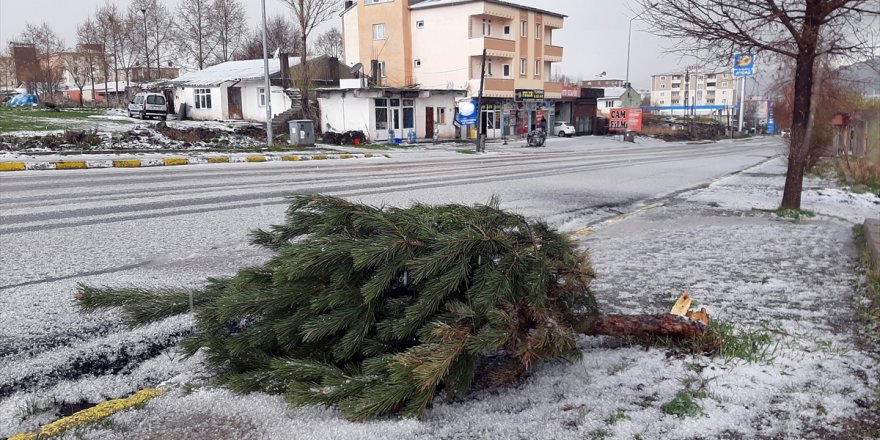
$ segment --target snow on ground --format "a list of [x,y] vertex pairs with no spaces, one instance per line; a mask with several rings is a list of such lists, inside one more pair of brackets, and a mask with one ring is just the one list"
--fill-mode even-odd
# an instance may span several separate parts
[[[258,393],[242,396],[204,384],[202,359],[197,356],[181,364],[175,351],[142,364],[129,374],[59,382],[39,394],[19,394],[0,402],[0,435],[14,433],[48,421],[46,413],[20,416],[20,409],[56,393],[65,398],[95,399],[92,394],[110,384],[119,388],[112,397],[128,394],[138,387],[153,386],[179,374],[170,384],[172,391],[140,409],[118,413],[106,423],[75,433],[75,438],[94,439],[163,438],[272,439],[563,439],[822,438],[845,431],[849,419],[859,418],[879,379],[877,358],[859,349],[853,305],[855,288],[860,282],[850,228],[862,217],[879,213],[872,200],[835,189],[819,189],[833,183],[807,179],[804,208],[817,210],[817,217],[795,221],[750,208],[775,208],[781,186],[781,167],[778,159],[692,192],[682,194],[658,207],[599,224],[582,242],[590,250],[598,276],[593,289],[605,312],[657,313],[666,311],[680,292],[688,288],[714,319],[772,336],[763,360],[755,363],[681,354],[661,347],[626,346],[606,337],[580,337],[583,360],[547,362],[519,385],[496,391],[476,391],[464,401],[448,403],[439,398],[422,420],[391,419],[362,423],[345,422],[333,408],[290,408],[281,397]],[[679,418],[660,409],[684,389],[705,393],[696,399],[701,415]],[[85,280],[93,284],[112,279],[108,274]],[[182,286],[196,281],[180,279]]]

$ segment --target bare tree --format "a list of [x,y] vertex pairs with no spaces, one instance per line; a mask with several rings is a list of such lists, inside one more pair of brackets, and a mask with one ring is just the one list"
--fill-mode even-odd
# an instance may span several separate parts
[[245,39],[247,27],[247,17],[243,6],[239,0],[214,0],[210,17],[211,21],[215,27],[217,42],[216,48],[214,52],[217,58],[220,62],[224,62],[232,60],[235,54],[241,47]]
[[11,84],[16,80],[14,59],[8,47],[0,47],[0,77],[4,90],[8,89]]
[[116,5],[107,0],[103,6],[99,7],[95,14],[101,42],[108,54],[107,59],[112,59],[112,72],[110,71],[109,60],[104,67],[105,89],[105,105],[109,106],[109,80],[114,80],[114,90],[117,100],[117,105],[120,105],[120,97],[118,91],[119,78],[118,76],[122,47],[122,31],[124,19]]
[[676,48],[683,52],[698,53],[707,58],[730,60],[734,52],[753,52],[790,58],[795,61],[794,98],[794,112],[792,116],[791,144],[785,185],[781,208],[800,209],[803,178],[812,120],[812,106],[814,67],[817,57],[846,55],[875,50],[870,38],[880,11],[880,3],[876,0],[666,0],[654,3],[649,0],[640,0],[657,35],[683,40]]
[[301,45],[303,49],[300,54],[300,65],[297,70],[297,76],[293,79],[301,95],[301,104],[304,114],[308,116],[313,115],[310,106],[310,92],[312,80],[307,60],[308,37],[318,26],[334,17],[342,3],[336,0],[281,0],[293,11],[294,21],[299,27],[301,34]]
[[[269,18],[267,21],[267,42],[269,51],[273,52],[277,49],[279,52],[299,56],[302,50],[300,33],[288,19],[283,16],[278,15]],[[260,30],[256,30],[247,36],[242,48],[236,56],[237,59],[253,59],[262,58],[263,54],[262,34]]]
[[44,22],[39,25],[27,24],[22,34],[18,37],[18,41],[31,44],[36,48],[39,66],[39,70],[37,80],[39,92],[53,100],[59,89],[63,74],[63,66],[59,57],[64,48],[63,40],[49,25]]
[[343,54],[343,35],[337,28],[333,28],[319,36],[315,44],[315,53],[335,58],[341,58]]
[[[91,86],[92,94],[92,101],[95,101],[95,85],[96,79],[102,79],[101,72],[106,63],[104,47],[100,39],[100,34],[96,27],[95,21],[89,18],[77,27],[77,44],[84,52],[87,69],[88,80]],[[82,97],[82,89],[80,94]]]
[[68,75],[76,88],[79,90],[79,107],[83,107],[83,89],[89,79],[89,65],[87,59],[88,56],[87,49],[82,46],[79,46],[74,50],[62,53],[61,58]]
[[217,38],[215,28],[211,21],[211,0],[181,0],[177,11],[175,32],[173,36],[174,44],[183,60],[200,69],[204,69],[210,62],[211,54],[217,44]]

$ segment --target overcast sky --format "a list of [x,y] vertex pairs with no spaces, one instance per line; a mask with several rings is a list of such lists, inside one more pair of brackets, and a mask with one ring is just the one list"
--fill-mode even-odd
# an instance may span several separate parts
[[[560,72],[575,77],[592,78],[604,71],[608,78],[624,79],[626,70],[627,32],[628,21],[637,6],[635,0],[508,0],[517,3],[547,9],[567,15],[563,29],[554,32],[554,44],[565,47],[564,62],[554,64]],[[87,16],[107,0],[0,0],[0,43],[5,44],[21,32],[27,22],[37,23],[45,21],[62,36],[69,47],[75,42],[75,29]],[[633,24],[630,80],[636,88],[648,88],[651,74],[674,70],[692,63],[679,55],[665,53],[664,49],[673,45],[670,41],[661,39],[642,31],[647,25],[637,19]],[[260,13],[260,0],[243,0],[253,27],[255,27]],[[268,14],[290,13],[280,0],[266,0]],[[121,9],[128,8],[132,0],[114,0]],[[331,23],[324,26],[322,31],[332,26],[341,27],[341,20],[337,18]],[[166,5],[176,5],[179,0],[165,0]]]

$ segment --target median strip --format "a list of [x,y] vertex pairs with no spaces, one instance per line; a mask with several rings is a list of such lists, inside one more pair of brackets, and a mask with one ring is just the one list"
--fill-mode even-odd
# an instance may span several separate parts
[[359,154],[349,153],[339,153],[339,154],[269,155],[208,156],[180,157],[157,157],[138,159],[115,159],[44,161],[30,161],[0,162],[0,171],[49,170],[55,169],[62,170],[75,169],[112,168],[134,168],[145,167],[229,163],[260,163],[272,161],[303,161],[314,160],[372,158],[380,156],[370,153]]

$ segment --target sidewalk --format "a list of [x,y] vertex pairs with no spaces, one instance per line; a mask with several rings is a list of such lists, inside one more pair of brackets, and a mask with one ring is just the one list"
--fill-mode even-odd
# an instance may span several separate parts
[[[157,356],[153,371],[187,371],[162,384],[146,381],[135,385],[144,388],[162,385],[168,392],[139,408],[114,414],[106,422],[76,431],[80,439],[168,438],[257,439],[445,439],[449,438],[610,439],[686,439],[747,438],[814,439],[853,438],[880,427],[876,401],[880,378],[876,348],[866,347],[859,335],[864,331],[854,312],[864,274],[859,272],[851,228],[879,210],[880,198],[869,194],[853,194],[836,187],[834,181],[805,180],[804,209],[816,211],[816,217],[794,220],[767,213],[778,205],[784,180],[784,164],[779,158],[714,183],[594,225],[580,241],[590,252],[598,277],[592,288],[604,313],[663,313],[683,290],[690,290],[699,307],[706,307],[713,320],[740,328],[739,349],[754,355],[751,363],[735,357],[687,355],[660,344],[648,347],[603,337],[579,337],[582,360],[547,362],[517,386],[475,392],[460,402],[437,398],[423,420],[379,420],[366,423],[347,423],[334,409],[289,407],[282,396],[261,393],[237,394],[204,382],[200,354],[181,363],[172,356]],[[34,429],[37,417],[18,423],[16,432]]]

